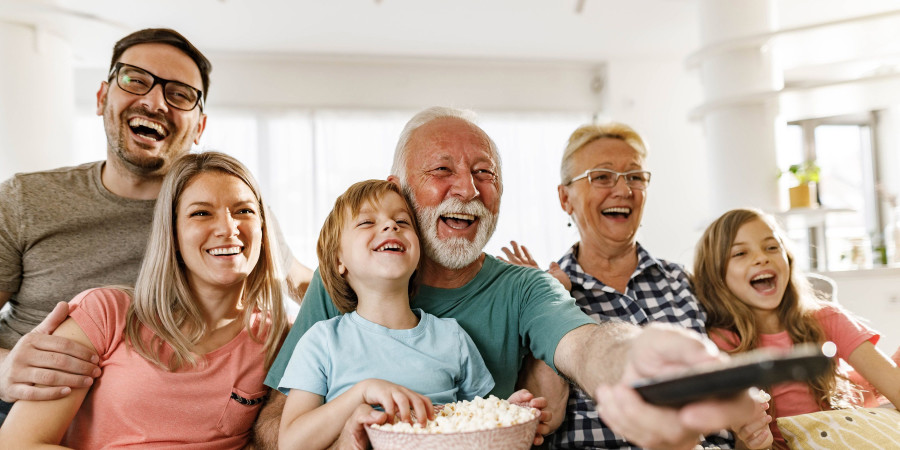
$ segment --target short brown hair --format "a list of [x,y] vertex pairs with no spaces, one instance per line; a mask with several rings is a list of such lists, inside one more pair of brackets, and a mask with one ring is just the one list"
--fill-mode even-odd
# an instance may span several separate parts
[[[333,208],[327,217],[322,227],[317,244],[317,251],[320,275],[325,288],[336,307],[343,313],[354,311],[357,307],[358,297],[344,277],[339,272],[339,257],[342,233],[344,225],[358,215],[364,204],[377,205],[387,193],[394,192],[403,199],[410,216],[412,226],[417,236],[420,236],[415,214],[408,200],[396,184],[383,180],[368,180],[352,184],[346,192],[337,198]],[[414,296],[416,287],[415,278],[418,271],[415,271],[409,281],[409,298]]]
[[202,92],[204,103],[207,99],[212,66],[209,60],[186,38],[175,30],[164,28],[149,28],[134,32],[120,39],[114,46],[110,67],[110,72],[126,50],[136,45],[150,43],[159,43],[169,45],[180,50],[192,59],[197,66],[201,76],[202,84]]

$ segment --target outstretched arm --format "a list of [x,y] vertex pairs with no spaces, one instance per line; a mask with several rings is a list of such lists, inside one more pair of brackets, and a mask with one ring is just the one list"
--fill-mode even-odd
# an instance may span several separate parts
[[[900,407],[900,366],[878,350],[871,342],[867,341],[859,345],[849,356],[847,362],[868,381],[896,407]],[[900,355],[900,349],[897,354]]]
[[[66,319],[69,312],[68,303],[60,302],[41,324],[21,338],[11,350],[0,349],[0,399],[9,402],[20,400],[46,400],[57,399],[67,395],[74,389],[92,386],[93,378],[100,375],[97,354],[82,345],[76,345],[72,340],[52,334]],[[11,294],[7,292],[0,292],[0,305],[5,304]]]
[[[16,402],[0,431],[0,448],[23,448],[36,447],[42,444],[58,444],[62,439],[66,430],[78,411],[89,388],[84,387],[72,390],[71,394],[55,400],[43,401],[31,401],[23,400]],[[53,335],[64,339],[68,339],[93,351],[94,347],[80,327],[72,319],[68,319],[57,328]]]
[[611,428],[639,446],[667,448],[693,448],[699,441],[699,436],[740,423],[746,423],[749,412],[743,397],[726,400],[708,401],[693,403],[679,409],[658,407],[646,403],[631,386],[640,379],[682,371],[700,364],[721,361],[724,357],[697,333],[683,328],[664,324],[651,324],[642,328],[619,322],[607,322],[600,325],[586,325],[569,332],[559,343],[554,361],[559,371],[569,377],[586,391],[595,393],[594,399],[601,417]]
[[279,448],[286,448],[328,448],[337,440],[346,422],[350,420],[359,405],[364,404],[370,405],[375,404],[381,405],[388,416],[392,417],[396,414],[404,421],[410,421],[413,413],[418,422],[424,424],[426,420],[435,418],[433,406],[427,397],[395,384],[383,380],[366,379],[325,404],[323,396],[295,389],[288,396],[282,416],[279,437]]

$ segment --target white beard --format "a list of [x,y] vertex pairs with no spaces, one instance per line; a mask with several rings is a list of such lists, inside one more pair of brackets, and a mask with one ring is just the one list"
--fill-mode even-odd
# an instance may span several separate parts
[[[420,229],[423,250],[426,256],[443,267],[454,270],[462,269],[476,261],[495,230],[497,223],[497,215],[491,213],[480,200],[475,200],[465,203],[455,197],[443,201],[440,205],[433,207],[422,207],[416,204],[413,196],[408,195],[414,205]],[[470,214],[478,217],[478,230],[473,241],[460,237],[440,239],[437,233],[438,222],[442,214],[459,213]]]

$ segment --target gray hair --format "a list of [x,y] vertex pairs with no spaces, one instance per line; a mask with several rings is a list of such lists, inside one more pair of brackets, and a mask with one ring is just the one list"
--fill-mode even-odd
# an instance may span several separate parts
[[391,174],[399,179],[402,185],[407,185],[406,163],[409,153],[409,143],[412,135],[417,129],[434,120],[445,118],[455,118],[464,121],[481,130],[488,142],[492,157],[496,161],[497,179],[502,190],[501,161],[498,149],[494,141],[476,125],[477,116],[473,111],[448,107],[434,106],[421,111],[412,117],[407,123],[401,132],[395,150]]

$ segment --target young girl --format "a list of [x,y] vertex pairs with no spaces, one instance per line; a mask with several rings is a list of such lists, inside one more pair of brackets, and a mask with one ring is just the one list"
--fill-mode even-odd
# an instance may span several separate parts
[[326,289],[337,307],[346,314],[316,324],[299,340],[279,386],[280,390],[290,390],[282,416],[278,445],[283,448],[327,448],[337,439],[345,422],[360,404],[380,405],[391,418],[396,412],[402,420],[410,421],[411,409],[420,423],[434,416],[432,403],[446,403],[485,395],[494,387],[494,382],[472,340],[454,319],[439,319],[420,310],[410,310],[409,301],[414,292],[414,278],[420,255],[417,224],[413,212],[396,185],[388,181],[370,180],[354,184],[338,198],[321,231],[317,247],[320,273]]
[[[771,216],[754,209],[736,209],[726,213],[708,227],[697,246],[693,279],[695,293],[707,312],[707,325],[709,336],[720,348],[730,353],[738,353],[762,347],[787,349],[796,344],[808,342],[822,344],[829,340],[836,345],[836,356],[847,362],[895,405],[900,405],[900,368],[874,347],[880,336],[835,304],[819,300],[813,293],[804,276],[795,268],[793,255],[785,246],[784,235]],[[851,406],[860,399],[838,366],[838,359],[833,358],[830,372],[807,383],[787,383],[771,387],[772,400],[769,412],[775,418]],[[770,424],[776,445],[783,447],[785,443],[773,419]]]
[[102,288],[85,291],[71,301],[70,317],[54,332],[98,352],[102,373],[90,388],[73,389],[71,394],[55,401],[17,401],[0,432],[0,448],[22,448],[58,443],[75,448],[100,448],[139,445],[158,448],[177,447],[243,449],[268,390],[262,382],[287,329],[273,245],[260,192],[249,171],[234,158],[220,153],[187,154],[174,162],[163,183],[157,202],[147,249],[134,289]]

